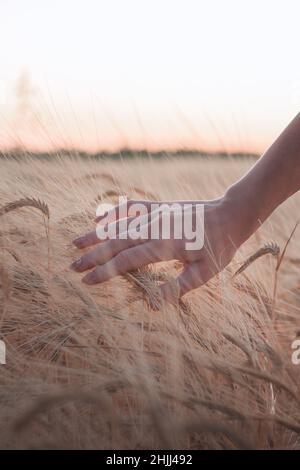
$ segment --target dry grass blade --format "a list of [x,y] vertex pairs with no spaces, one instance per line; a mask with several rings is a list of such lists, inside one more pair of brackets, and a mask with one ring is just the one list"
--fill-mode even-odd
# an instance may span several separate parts
[[3,306],[1,314],[0,323],[1,326],[6,310],[8,301],[9,301],[11,293],[12,288],[11,279],[9,274],[2,264],[1,266],[0,264],[0,278],[1,286],[3,293]]
[[190,432],[201,433],[208,433],[219,434],[223,435],[230,441],[239,449],[250,450],[254,448],[253,444],[249,442],[249,436],[243,435],[227,425],[227,426],[221,422],[210,419],[204,419],[202,418],[198,421],[190,422],[183,426]]
[[61,406],[71,401],[79,402],[83,402],[96,405],[100,407],[102,412],[110,412],[109,407],[110,403],[107,397],[106,392],[124,387],[124,383],[120,381],[116,381],[106,385],[100,389],[94,392],[88,391],[82,391],[78,392],[78,390],[68,391],[47,396],[38,400],[24,415],[17,419],[14,425],[15,431],[20,432],[26,427],[39,415],[46,412],[53,407]]
[[300,218],[296,223],[285,245],[282,251],[282,253],[278,259],[277,265],[276,267],[276,271],[280,270],[279,269],[285,254],[287,249],[287,247],[291,240],[299,224],[300,220]]
[[275,316],[275,309],[277,293],[278,277],[278,273],[285,254],[288,246],[297,228],[300,221],[300,219],[298,219],[285,245],[281,255],[277,260],[277,264],[275,270],[275,274],[273,291],[272,310],[272,317],[274,320]]
[[108,197],[119,196],[123,195],[124,193],[120,190],[115,190],[111,189],[106,191],[102,194],[102,198]]
[[270,415],[254,416],[249,415],[249,419],[250,418],[254,420],[265,421],[269,421],[277,423],[286,428],[298,434],[300,434],[300,425],[292,421],[288,418],[283,418],[279,416]]
[[125,196],[125,194],[123,191],[119,190],[110,189],[98,195],[95,199],[96,202],[101,201],[106,198],[116,197]]
[[239,411],[238,409],[232,407],[221,402],[217,402],[210,400],[196,397],[188,393],[180,394],[168,391],[169,392],[160,392],[167,397],[177,400],[181,402],[186,406],[192,409],[195,409],[195,406],[205,407],[206,409],[214,412],[217,411],[222,413],[228,416],[229,418],[242,421],[246,420],[247,416]]
[[226,332],[222,332],[223,336],[230,342],[243,351],[248,358],[249,362],[253,367],[257,366],[257,361],[253,357],[253,353],[249,347],[238,338]]
[[94,173],[84,175],[79,177],[74,178],[74,180],[75,182],[86,181],[94,180],[100,178],[101,178],[111,183],[115,184],[116,182],[115,178],[110,174],[106,173],[98,172],[92,172]]
[[280,389],[284,390],[286,392],[298,403],[298,406],[300,404],[300,400],[296,391],[291,389],[287,384],[268,373],[255,369],[253,369],[245,367],[237,367],[236,369],[242,373],[244,373],[265,381],[275,385]]
[[147,199],[151,199],[156,200],[158,199],[156,195],[153,193],[147,190],[146,191],[140,188],[134,186],[134,187],[131,188],[133,192],[134,192],[143,196],[147,198]]
[[47,204],[44,202],[38,199],[32,198],[23,198],[18,200],[8,203],[0,208],[0,216],[4,216],[3,215],[20,208],[27,207],[31,207],[37,209],[42,212],[48,220],[50,216],[50,212]]

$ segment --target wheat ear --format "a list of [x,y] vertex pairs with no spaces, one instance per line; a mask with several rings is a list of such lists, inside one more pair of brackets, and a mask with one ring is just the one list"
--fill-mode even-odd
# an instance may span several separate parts
[[272,254],[270,255],[274,256],[278,261],[280,252],[280,247],[276,244],[278,243],[271,242],[266,244],[247,259],[238,270],[234,273],[233,277],[235,277],[240,274],[245,270],[255,261],[259,258],[267,254]]
[[47,240],[48,275],[48,279],[50,275],[50,226],[49,222],[50,218],[50,213],[48,205],[44,202],[39,199],[27,197],[26,198],[22,198],[15,201],[10,202],[0,208],[0,217],[8,213],[23,207],[30,207],[34,208],[38,210],[43,214],[44,218],[44,222]]
[[0,208],[0,216],[2,216],[14,210],[25,207],[32,207],[37,209],[41,211],[46,217],[48,219],[50,218],[50,214],[48,206],[46,203],[38,199],[26,197],[27,198],[22,198],[18,200],[10,202]]

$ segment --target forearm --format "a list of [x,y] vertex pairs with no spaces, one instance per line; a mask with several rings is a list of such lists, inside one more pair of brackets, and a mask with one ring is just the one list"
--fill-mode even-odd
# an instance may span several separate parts
[[247,239],[269,216],[278,206],[294,193],[300,189],[300,112],[273,144],[244,177],[228,189],[225,197],[230,201],[235,201],[237,210],[244,239]]

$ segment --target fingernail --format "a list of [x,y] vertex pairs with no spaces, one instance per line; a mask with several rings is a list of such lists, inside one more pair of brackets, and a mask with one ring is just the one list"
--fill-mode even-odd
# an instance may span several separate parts
[[70,267],[71,269],[75,270],[79,269],[82,263],[82,259],[80,258],[78,259],[71,264]]
[[92,272],[88,274],[82,278],[82,282],[91,285],[89,284],[94,284],[96,281],[96,274],[93,272]]
[[82,244],[84,240],[84,237],[79,237],[73,240],[73,244],[77,246]]

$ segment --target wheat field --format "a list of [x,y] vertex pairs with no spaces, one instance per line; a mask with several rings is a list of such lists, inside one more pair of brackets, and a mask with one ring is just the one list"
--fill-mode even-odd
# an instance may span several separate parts
[[183,158],[107,160],[60,156],[42,160],[25,155],[17,159],[1,157],[0,218],[1,267],[0,272],[0,334],[7,347],[6,365],[0,365],[0,447],[4,449],[241,449],[300,449],[300,394],[298,390],[298,369],[291,361],[291,344],[297,336],[300,311],[300,239],[298,229],[289,240],[299,216],[300,195],[296,195],[277,210],[265,224],[242,246],[229,266],[206,285],[188,294],[176,305],[164,305],[158,313],[150,309],[148,301],[162,279],[175,277],[179,267],[177,262],[161,263],[93,287],[81,284],[81,277],[68,268],[78,254],[71,240],[92,228],[98,201],[115,202],[117,193],[127,194],[129,198],[167,200],[216,198],[254,163],[251,158]]

